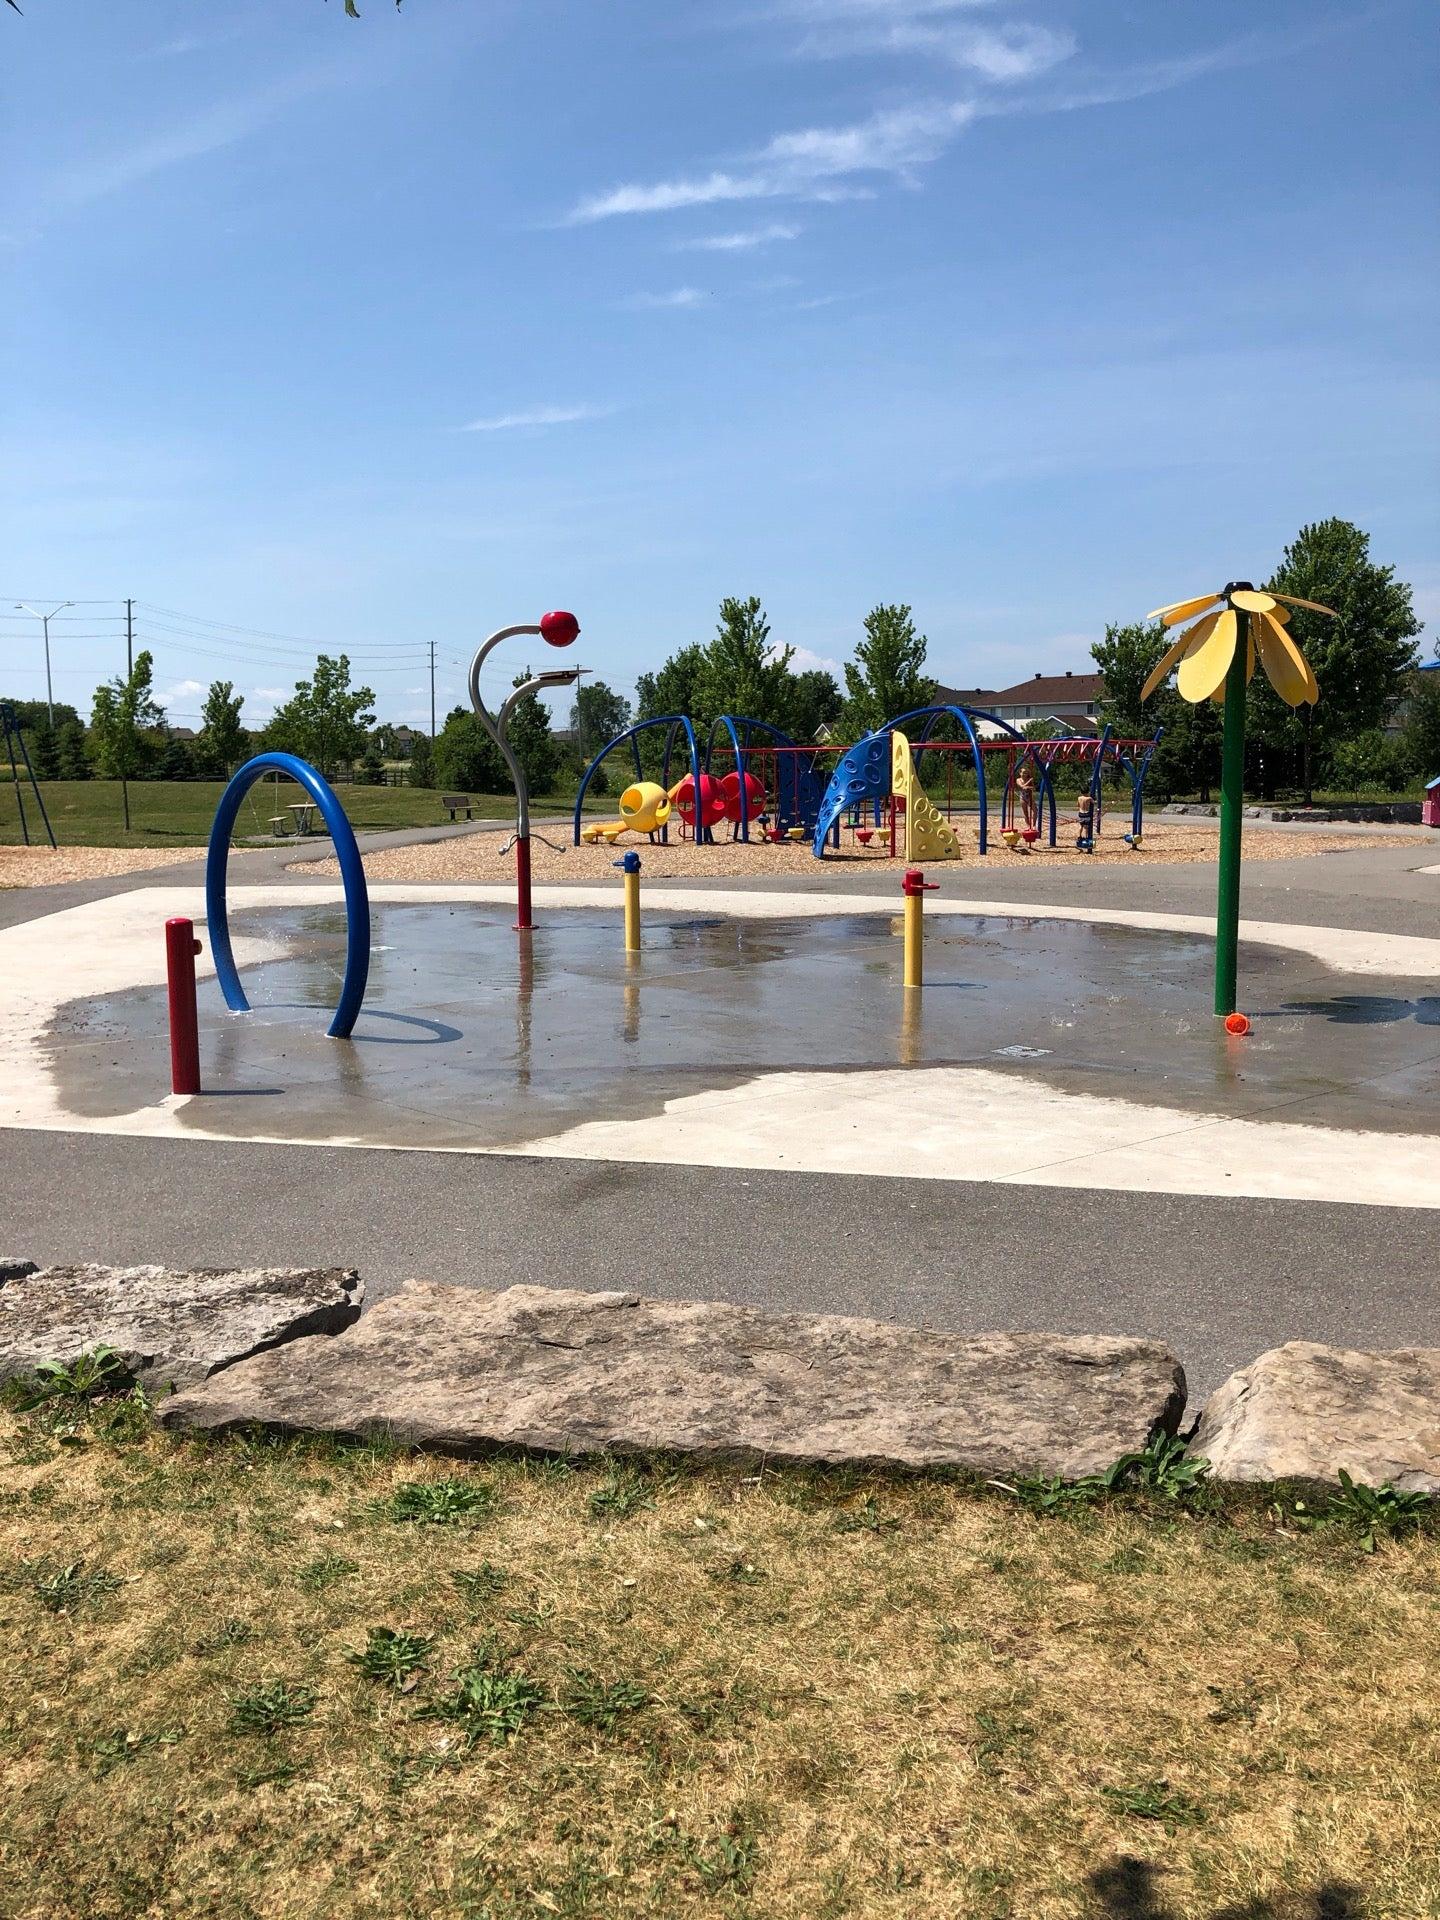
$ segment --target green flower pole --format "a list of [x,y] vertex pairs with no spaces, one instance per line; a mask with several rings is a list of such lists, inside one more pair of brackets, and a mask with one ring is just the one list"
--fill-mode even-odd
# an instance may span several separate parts
[[1235,1011],[1237,998],[1238,940],[1242,846],[1244,752],[1246,705],[1246,668],[1248,652],[1248,616],[1241,610],[1237,616],[1237,644],[1225,680],[1220,815],[1214,1011],[1221,1018]]
[[1140,700],[1148,699],[1176,667],[1179,694],[1193,705],[1207,699],[1224,702],[1214,1011],[1222,1019],[1236,1011],[1242,832],[1246,686],[1258,658],[1277,694],[1291,706],[1316,703],[1319,692],[1315,676],[1287,630],[1292,605],[1333,617],[1332,610],[1298,597],[1254,589],[1248,581],[1231,582],[1218,594],[1205,594],[1157,610],[1148,616],[1168,627],[1193,621],[1165,651],[1145,682]]

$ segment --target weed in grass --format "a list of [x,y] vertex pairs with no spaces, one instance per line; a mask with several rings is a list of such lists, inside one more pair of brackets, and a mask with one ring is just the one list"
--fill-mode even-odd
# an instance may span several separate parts
[[1202,1804],[1172,1787],[1166,1779],[1158,1778],[1135,1786],[1101,1788],[1102,1796],[1115,1812],[1134,1818],[1161,1823],[1170,1835],[1180,1827],[1204,1824],[1208,1816]]
[[193,1642],[193,1650],[197,1655],[206,1656],[248,1643],[253,1637],[253,1628],[244,1621],[230,1616],[223,1620],[209,1633]]
[[626,1465],[610,1465],[599,1485],[591,1491],[587,1503],[588,1514],[592,1520],[624,1520],[641,1511],[653,1510],[655,1504],[651,1491],[651,1482],[633,1467]]
[[865,1532],[876,1534],[900,1530],[901,1523],[898,1518],[884,1514],[874,1496],[869,1494],[858,1507],[844,1510],[835,1517],[833,1524],[836,1531],[844,1533]]
[[4,1395],[5,1403],[15,1412],[26,1414],[47,1406],[68,1404],[72,1408],[79,1407],[107,1395],[122,1392],[131,1382],[123,1359],[115,1349],[103,1344],[82,1353],[69,1363],[45,1362],[36,1367],[33,1373],[7,1384]]
[[302,1772],[301,1766],[294,1761],[282,1760],[270,1764],[242,1769],[237,1777],[239,1785],[249,1792],[265,1786],[271,1786],[283,1789],[292,1783]]
[[1051,1515],[1094,1504],[1103,1492],[1100,1480],[1094,1476],[1077,1481],[1067,1481],[1060,1477],[1025,1476],[1012,1483],[995,1480],[988,1483],[993,1488],[1011,1495],[1032,1511],[1045,1515]]
[[413,1691],[434,1644],[433,1638],[405,1630],[380,1626],[370,1628],[365,1649],[348,1653],[347,1658],[366,1678],[388,1685],[401,1692]]
[[567,1669],[567,1684],[560,1703],[565,1713],[578,1724],[609,1734],[614,1733],[621,1720],[651,1704],[652,1696],[647,1688],[635,1681],[622,1680],[607,1684],[586,1669]]
[[382,1516],[397,1522],[414,1522],[441,1525],[453,1525],[475,1523],[493,1514],[496,1504],[495,1489],[488,1482],[447,1478],[403,1483],[388,1499],[379,1503],[378,1510]]
[[229,1696],[231,1711],[230,1730],[235,1733],[254,1734],[268,1737],[301,1724],[313,1713],[318,1697],[313,1687],[277,1680],[259,1684]]
[[692,1864],[706,1890],[714,1894],[728,1890],[744,1893],[750,1891],[758,1865],[758,1843],[741,1825],[732,1821],[720,1835],[707,1846],[693,1848],[690,1856]]
[[340,1581],[359,1573],[360,1569],[358,1563],[333,1553],[326,1553],[312,1560],[300,1569],[296,1576],[297,1584],[307,1591],[319,1593]]
[[1160,1433],[1153,1437],[1145,1448],[1122,1455],[1099,1478],[1099,1486],[1109,1494],[1128,1487],[1171,1500],[1184,1500],[1199,1492],[1210,1475],[1210,1463],[1202,1457],[1189,1455],[1185,1442],[1176,1436]]
[[463,1598],[474,1606],[499,1595],[508,1584],[509,1575],[486,1559],[478,1568],[454,1570],[451,1574],[451,1581]]
[[102,1567],[86,1570],[83,1560],[57,1566],[43,1559],[31,1569],[31,1588],[42,1607],[52,1614],[68,1613],[77,1606],[97,1601],[117,1591],[121,1583],[117,1576]]
[[104,1774],[139,1757],[143,1753],[159,1747],[177,1744],[184,1736],[184,1729],[176,1728],[145,1732],[117,1728],[93,1742],[90,1750],[99,1773]]
[[1117,1548],[1102,1564],[1102,1571],[1128,1576],[1145,1572],[1150,1563],[1143,1550],[1132,1543]]
[[1346,1470],[1339,1471],[1340,1492],[1331,1496],[1326,1518],[1357,1531],[1362,1551],[1372,1554],[1381,1538],[1394,1538],[1418,1528],[1424,1520],[1435,1516],[1438,1508],[1433,1498],[1424,1492],[1399,1490],[1388,1482],[1377,1488],[1354,1481]]
[[1004,1710],[978,1709],[974,1716],[980,1736],[976,1748],[976,1763],[981,1772],[995,1772],[1002,1760],[1012,1755],[1035,1736],[1035,1726]]
[[549,1705],[543,1688],[523,1674],[510,1669],[499,1649],[488,1640],[475,1648],[471,1661],[453,1670],[454,1689],[420,1710],[419,1718],[437,1718],[456,1722],[463,1728],[467,1744],[473,1746],[486,1739],[501,1747],[517,1736],[529,1715]]

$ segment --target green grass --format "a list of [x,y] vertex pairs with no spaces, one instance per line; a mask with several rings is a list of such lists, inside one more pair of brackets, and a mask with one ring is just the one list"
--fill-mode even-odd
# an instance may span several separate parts
[[1404,1920],[1440,1914],[1439,1540],[1434,1505],[1368,1491],[1222,1490],[1160,1445],[1057,1500],[1055,1486],[636,1460],[563,1465],[501,1454],[479,1465],[414,1457],[392,1447],[266,1437],[179,1441],[105,1419],[103,1399],[19,1394],[0,1418],[0,1909],[20,1920],[898,1920],[1295,1920],[1324,1913]]
[[[131,830],[125,832],[118,781],[41,781],[41,789],[57,840],[63,846],[204,846],[224,784],[218,781],[150,781],[129,783]],[[335,789],[348,817],[357,829],[379,830],[438,825],[448,821],[438,790],[347,785]],[[277,787],[267,779],[254,786],[241,806],[235,840],[271,843],[270,816],[287,813],[289,803],[306,797],[295,783],[283,779]],[[7,770],[0,784],[0,845],[22,843],[19,813]],[[509,819],[514,815],[513,795],[472,796],[477,818]],[[570,812],[575,797],[571,794],[531,797],[535,815]],[[28,790],[23,790],[32,843],[44,842],[43,828]],[[595,809],[614,811],[612,799],[596,798]]]

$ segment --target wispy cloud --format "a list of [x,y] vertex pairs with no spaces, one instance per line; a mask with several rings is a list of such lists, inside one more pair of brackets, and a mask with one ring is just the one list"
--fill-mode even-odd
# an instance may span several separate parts
[[682,286],[665,292],[639,292],[627,298],[622,304],[632,310],[646,311],[677,310],[693,308],[707,303],[710,296],[705,292],[692,286]]
[[[841,664],[831,657],[823,656],[804,646],[796,646],[791,649],[790,669],[792,673],[801,673],[809,671],[825,671],[839,678],[842,672]],[[770,657],[775,659],[784,650],[778,644],[772,651]]]
[[611,218],[768,197],[829,199],[864,191],[863,177],[871,174],[913,179],[920,168],[934,161],[977,111],[970,101],[919,104],[881,111],[849,126],[803,129],[777,135],[738,168],[647,184],[626,184],[580,201],[568,215],[572,223],[588,223]]
[[168,689],[157,691],[154,696],[157,704],[166,709],[181,701],[187,700],[204,690],[201,682],[193,679],[183,679]]
[[526,428],[542,428],[575,423],[607,417],[617,411],[614,407],[583,404],[574,406],[556,405],[542,405],[498,415],[479,418],[464,425],[459,431],[487,433]]
[[803,229],[797,226],[778,222],[772,222],[761,226],[743,230],[705,236],[684,240],[677,243],[679,249],[727,253],[749,251],[777,242],[797,239]]
[[894,4],[848,7],[809,17],[814,22],[796,43],[795,52],[810,58],[840,58],[889,53],[898,56],[917,54],[942,61],[994,84],[1014,84],[1045,72],[1074,55],[1077,44],[1073,33],[1029,22],[1008,22],[995,27],[955,17],[974,8],[952,5]]

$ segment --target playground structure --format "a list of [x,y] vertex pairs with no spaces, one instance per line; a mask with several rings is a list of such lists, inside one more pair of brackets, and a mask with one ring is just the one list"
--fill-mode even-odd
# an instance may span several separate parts
[[[629,832],[668,842],[675,823],[681,838],[713,844],[715,827],[728,821],[732,839],[749,842],[753,823],[769,841],[809,842],[816,858],[841,847],[847,828],[858,846],[914,859],[950,859],[962,853],[954,823],[975,811],[980,854],[989,850],[992,815],[998,802],[1001,836],[1007,845],[1057,844],[1056,770],[1069,764],[1090,770],[1077,845],[1091,850],[1105,814],[1105,779],[1128,780],[1130,827],[1124,839],[1134,849],[1142,845],[1144,783],[1159,736],[1121,739],[1110,732],[1031,740],[987,710],[945,703],[903,713],[849,747],[833,743],[802,745],[767,723],[727,714],[714,721],[702,751],[695,724],[682,714],[643,719],[608,742],[592,759],[579,785],[574,816],[573,843],[615,842]],[[609,754],[627,748],[635,776],[620,794],[617,820],[583,822],[583,798]],[[663,749],[647,770],[641,744],[644,736],[663,737]],[[961,787],[973,772],[976,803],[961,805]],[[943,772],[945,797],[942,805],[922,779],[922,764],[937,797]],[[1034,800],[1034,820],[1022,809],[1027,787]]]

